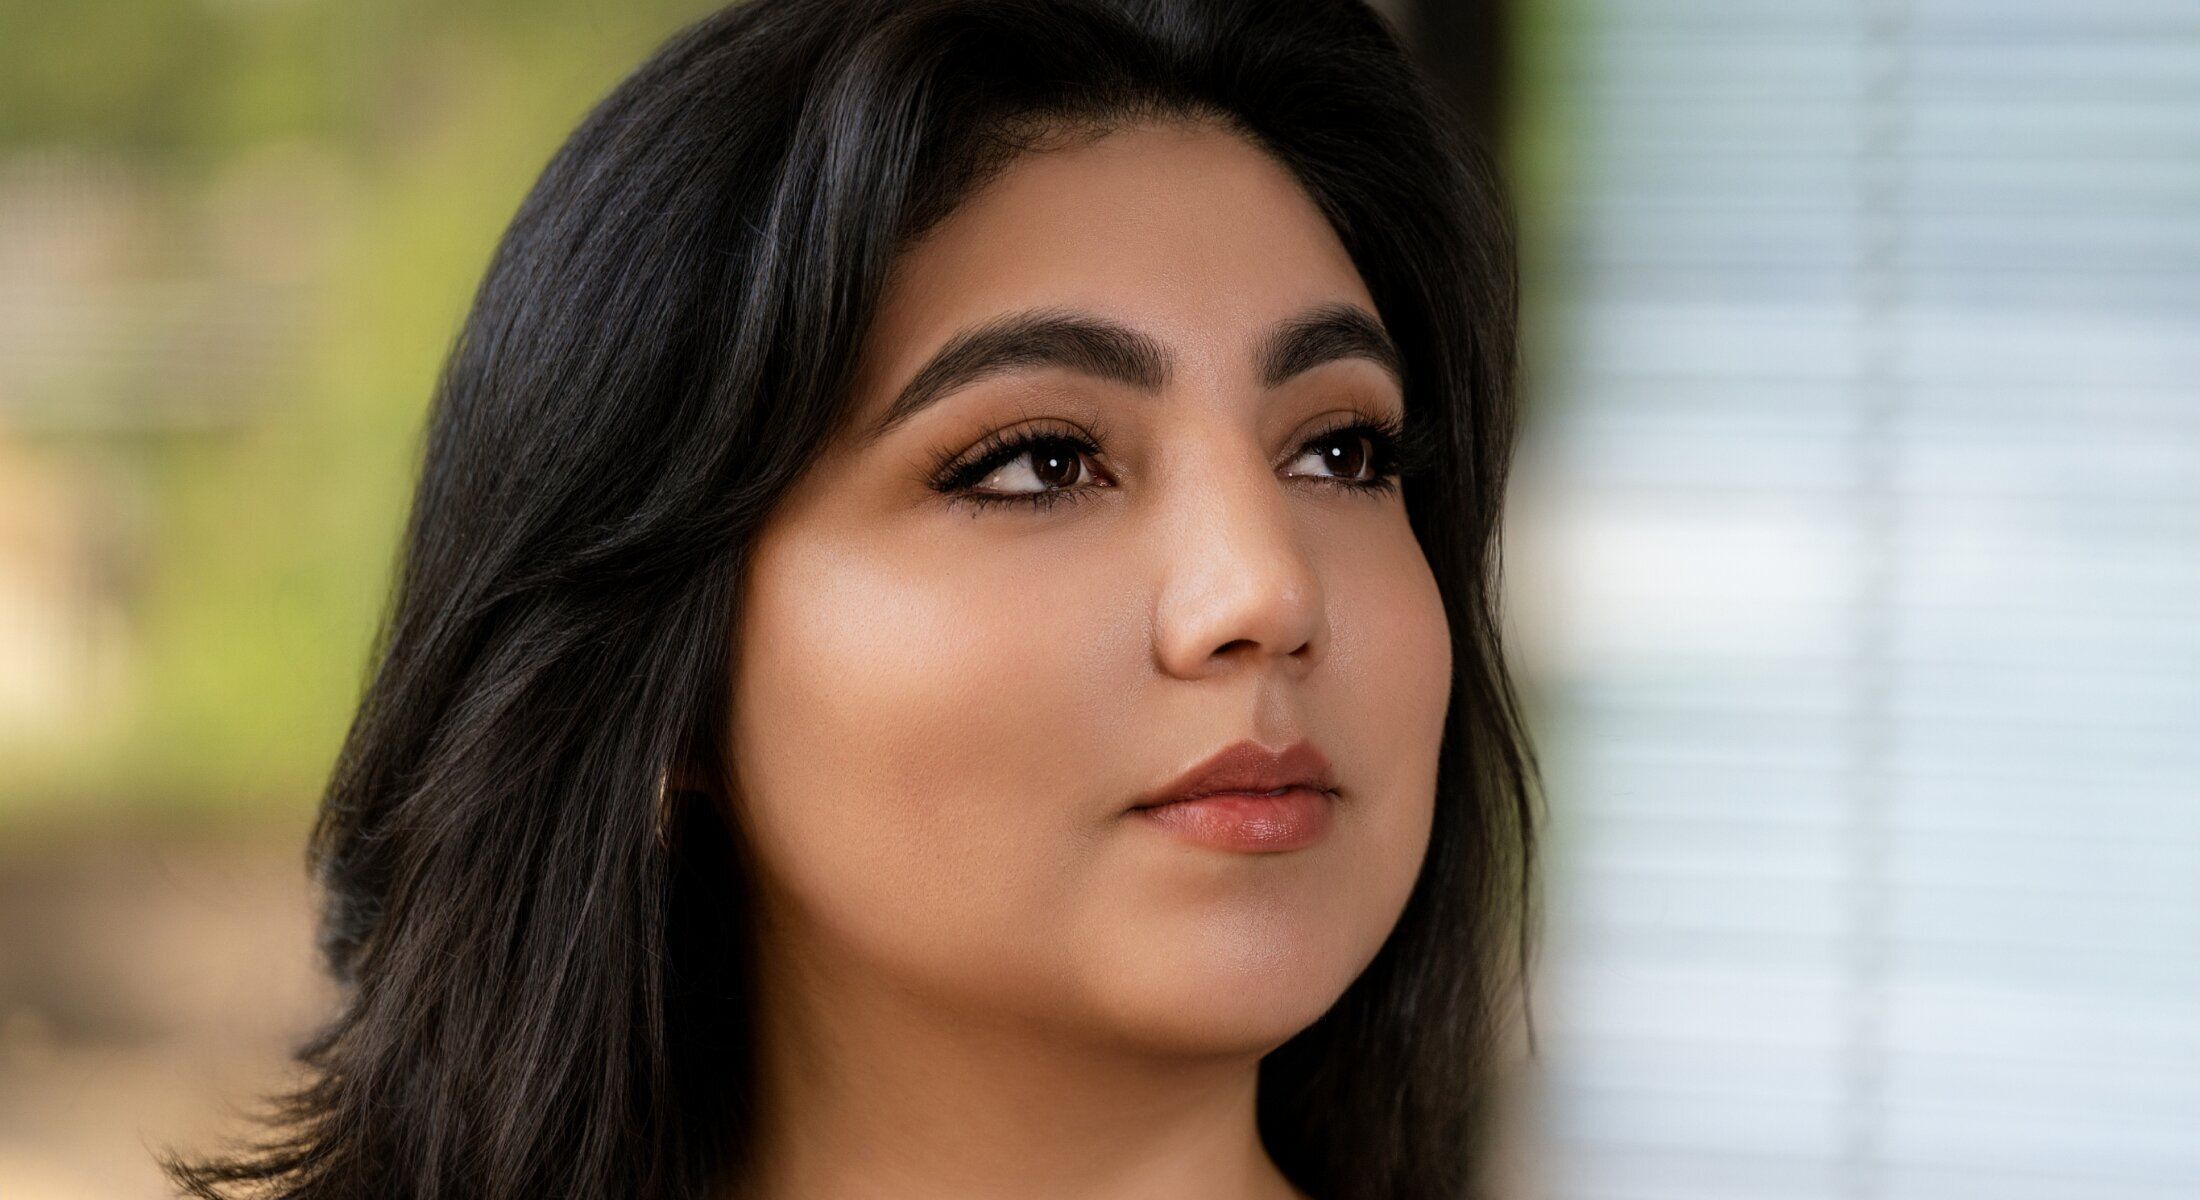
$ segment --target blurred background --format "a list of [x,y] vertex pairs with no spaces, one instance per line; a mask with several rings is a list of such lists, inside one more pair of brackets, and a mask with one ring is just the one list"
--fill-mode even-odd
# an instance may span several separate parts
[[[1522,1072],[1506,1195],[1561,1200],[2189,1200],[2200,1193],[2200,6],[2189,0],[1396,0],[1385,4],[1465,116],[1503,147],[1523,220],[1530,416],[1506,548],[1511,631],[1551,780],[1546,943],[1535,993],[1539,1057]],[[0,1198],[161,1197],[152,1149],[204,1143],[286,1074],[285,1053],[329,999],[313,969],[301,842],[367,664],[433,378],[498,233],[560,137],[621,74],[710,2],[610,0],[0,0]]]

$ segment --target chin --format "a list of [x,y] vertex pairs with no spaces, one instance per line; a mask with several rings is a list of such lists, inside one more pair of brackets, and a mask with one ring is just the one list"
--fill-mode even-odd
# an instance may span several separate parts
[[1211,921],[1167,941],[1150,940],[1137,947],[1137,955],[1096,981],[1108,1019],[1135,1042],[1176,1053],[1261,1055],[1295,1036],[1329,1010],[1376,952],[1380,939],[1363,946],[1340,930],[1289,923],[1255,914],[1237,921]]

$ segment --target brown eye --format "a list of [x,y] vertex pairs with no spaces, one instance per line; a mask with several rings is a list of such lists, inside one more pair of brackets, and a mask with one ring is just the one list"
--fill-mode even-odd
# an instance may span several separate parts
[[1091,465],[1100,448],[1092,438],[1068,433],[1026,432],[991,435],[958,466],[942,467],[931,486],[950,498],[950,504],[968,504],[974,512],[1004,504],[1022,504],[1039,511],[1065,500],[1078,500],[1098,489],[1114,485]]
[[1357,492],[1378,495],[1395,494],[1409,470],[1432,456],[1421,442],[1407,442],[1404,427],[1396,418],[1362,418],[1326,431],[1303,443],[1297,461],[1301,463],[1310,458],[1318,460],[1315,468],[1294,472],[1318,481]]
[[1380,432],[1361,423],[1328,432],[1306,442],[1298,460],[1315,459],[1318,463],[1317,468],[1307,472],[1316,478],[1338,483],[1361,484],[1380,478],[1385,472],[1385,455]]
[[975,485],[982,491],[1024,494],[1034,490],[1020,485],[1026,475],[1042,489],[1061,489],[1075,486],[1086,472],[1086,458],[1080,447],[1064,438],[1039,438],[1016,448],[1014,453]]
[[1373,452],[1366,435],[1347,430],[1321,438],[1316,444],[1321,447],[1317,452],[1325,465],[1340,477],[1353,480],[1362,479],[1362,472],[1373,457]]

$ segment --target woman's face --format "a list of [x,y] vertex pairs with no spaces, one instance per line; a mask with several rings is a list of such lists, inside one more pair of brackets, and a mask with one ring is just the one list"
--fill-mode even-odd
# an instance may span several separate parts
[[[900,259],[859,363],[854,432],[826,451],[771,515],[748,564],[734,651],[731,805],[759,869],[768,961],[799,963],[814,987],[827,978],[1049,1033],[1168,1053],[1266,1052],[1320,1016],[1371,959],[1393,927],[1425,856],[1452,651],[1439,593],[1397,492],[1347,487],[1370,472],[1358,437],[1309,442],[1349,422],[1402,416],[1400,382],[1350,336],[1302,338],[1296,353],[1270,354],[1275,332],[1327,306],[1376,310],[1343,245],[1286,170],[1245,141],[1211,126],[1147,125],[1021,158]],[[1249,739],[1273,750],[1310,740],[1336,772],[1325,835],[1287,849],[1218,849],[1129,810],[1140,798],[1231,743]],[[1057,336],[977,375],[925,366],[961,334],[1037,310],[1120,325],[1132,335]],[[1006,498],[984,505],[937,490],[995,433],[1057,437],[960,478],[970,490]],[[931,399],[867,442],[863,437],[914,380]]]

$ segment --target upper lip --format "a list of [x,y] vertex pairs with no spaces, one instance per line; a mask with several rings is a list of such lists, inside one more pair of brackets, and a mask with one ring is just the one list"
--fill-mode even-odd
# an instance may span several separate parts
[[1261,793],[1289,787],[1303,787],[1330,793],[1336,789],[1335,771],[1326,756],[1314,743],[1303,739],[1275,751],[1252,740],[1241,740],[1225,747],[1178,776],[1143,795],[1133,807],[1148,807],[1220,793]]

